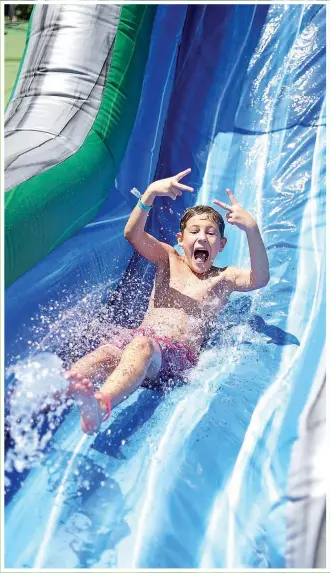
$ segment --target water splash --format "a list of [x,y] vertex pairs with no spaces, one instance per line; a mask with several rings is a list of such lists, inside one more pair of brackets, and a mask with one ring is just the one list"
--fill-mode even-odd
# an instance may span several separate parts
[[[5,461],[5,470],[7,474],[15,470],[20,473],[41,463],[44,457],[44,451],[53,434],[67,405],[65,392],[68,382],[64,377],[62,361],[56,355],[46,352],[21,361],[9,367],[5,373],[9,376],[14,377],[15,382],[11,384],[7,394],[8,401],[7,406],[9,412],[6,420],[7,430],[10,434],[11,446],[7,453]],[[6,484],[10,485],[8,474]],[[47,430],[43,431],[46,424]]]

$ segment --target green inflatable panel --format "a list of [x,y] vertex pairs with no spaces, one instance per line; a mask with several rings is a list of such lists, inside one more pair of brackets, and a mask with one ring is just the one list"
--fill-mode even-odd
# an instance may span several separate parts
[[[37,5],[35,9],[20,74],[6,111],[5,132],[6,139],[5,248],[5,282],[7,287],[69,237],[93,219],[109,193],[125,150],[135,119],[140,97],[156,6],[147,5],[112,6],[108,5],[84,6],[55,6]],[[65,51],[55,48],[67,40],[63,35],[66,20],[71,21],[76,28],[76,43],[71,30],[72,50],[66,57],[72,62],[62,61]],[[54,20],[64,24],[56,27],[53,35],[46,35]],[[85,58],[81,59],[77,46],[86,51]],[[21,137],[14,139],[23,123],[24,129]],[[41,130],[39,122],[40,115],[46,118]],[[101,52],[97,67],[90,71]],[[82,61],[85,68],[80,70],[77,63]],[[64,85],[71,96],[62,93]],[[56,41],[56,35],[62,31],[62,36]],[[24,143],[22,135],[29,141]],[[59,101],[62,106],[59,113]]]

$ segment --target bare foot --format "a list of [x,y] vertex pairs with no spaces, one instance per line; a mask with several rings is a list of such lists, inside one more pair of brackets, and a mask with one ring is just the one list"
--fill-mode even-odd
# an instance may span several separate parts
[[102,417],[102,413],[99,402],[94,395],[94,390],[92,382],[74,370],[72,371],[68,371],[65,376],[70,382],[69,386],[67,390],[67,395],[72,398],[73,398],[79,408],[81,416],[81,424],[82,430],[88,434],[93,434],[99,430]]

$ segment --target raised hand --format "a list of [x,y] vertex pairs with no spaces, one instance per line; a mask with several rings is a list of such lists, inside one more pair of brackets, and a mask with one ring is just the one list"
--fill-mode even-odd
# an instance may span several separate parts
[[181,196],[183,191],[193,192],[195,190],[191,187],[180,183],[181,179],[183,178],[191,172],[191,168],[189,168],[173,176],[163,179],[155,181],[148,186],[147,193],[153,195],[154,197],[159,196],[167,196],[174,200],[179,196]]
[[215,199],[212,202],[221,207],[227,211],[226,218],[229,224],[236,226],[241,229],[245,231],[257,227],[257,224],[253,217],[242,207],[235,198],[232,192],[228,189],[226,189],[227,194],[231,204],[228,204]]

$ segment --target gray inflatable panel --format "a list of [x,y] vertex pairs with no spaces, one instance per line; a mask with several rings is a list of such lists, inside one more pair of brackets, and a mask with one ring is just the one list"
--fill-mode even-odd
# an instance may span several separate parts
[[299,437],[292,450],[288,489],[289,506],[288,510],[286,564],[286,568],[309,568],[326,566],[326,546],[325,542],[326,516],[326,480],[328,461],[326,442],[326,407],[325,358],[324,354],[310,394],[310,395],[300,419],[299,430]]
[[29,42],[19,79],[5,115],[5,191],[9,190],[32,177],[65,160],[82,145],[93,124],[100,106],[105,82],[109,68],[121,9],[119,5],[39,5],[35,6]]

